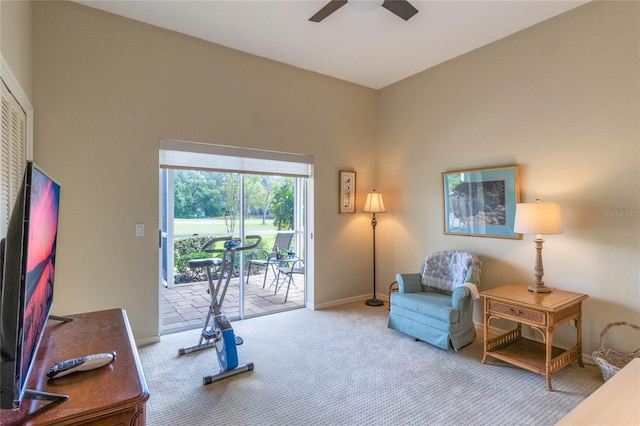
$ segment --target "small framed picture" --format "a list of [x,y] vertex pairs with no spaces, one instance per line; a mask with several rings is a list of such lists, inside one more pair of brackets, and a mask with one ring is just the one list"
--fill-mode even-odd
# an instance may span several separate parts
[[339,213],[355,213],[356,199],[356,172],[350,171],[339,171]]

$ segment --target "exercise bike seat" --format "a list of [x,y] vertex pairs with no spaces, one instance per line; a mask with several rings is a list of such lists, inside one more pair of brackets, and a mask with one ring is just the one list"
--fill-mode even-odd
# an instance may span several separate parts
[[194,259],[188,260],[188,267],[191,268],[195,268],[210,267],[214,266],[216,267],[221,265],[222,263],[222,259],[218,258],[208,258],[206,259]]

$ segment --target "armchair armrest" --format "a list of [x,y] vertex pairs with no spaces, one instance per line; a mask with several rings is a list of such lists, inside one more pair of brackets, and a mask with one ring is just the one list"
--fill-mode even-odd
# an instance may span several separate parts
[[461,309],[460,308],[463,298],[471,296],[471,292],[468,287],[462,286],[457,288],[453,291],[451,298],[452,300],[452,307],[457,309]]
[[422,292],[421,282],[421,278],[420,274],[416,273],[410,273],[408,274],[397,274],[396,279],[398,283],[398,291],[402,293]]
[[454,308],[459,309],[463,299],[468,296],[475,300],[480,298],[480,295],[478,293],[478,288],[475,284],[471,283],[465,283],[465,284],[455,289],[451,295],[451,304]]

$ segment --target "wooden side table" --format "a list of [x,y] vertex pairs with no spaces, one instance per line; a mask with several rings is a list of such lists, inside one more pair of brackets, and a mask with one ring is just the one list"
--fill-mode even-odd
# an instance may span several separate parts
[[[548,293],[535,293],[528,291],[528,284],[513,284],[481,292],[484,299],[484,355],[481,363],[486,363],[488,355],[546,377],[547,390],[552,391],[551,376],[576,359],[583,366],[581,355],[582,349],[581,304],[588,295],[559,290]],[[574,320],[577,332],[576,345],[566,350],[553,346],[553,335],[557,328]],[[506,319],[518,323],[515,329],[493,338],[489,338],[489,327],[491,319]],[[542,334],[543,342],[522,337],[522,324],[527,324]]]

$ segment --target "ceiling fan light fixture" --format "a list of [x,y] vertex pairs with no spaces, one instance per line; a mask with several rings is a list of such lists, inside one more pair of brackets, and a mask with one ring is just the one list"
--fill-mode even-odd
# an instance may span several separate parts
[[348,5],[354,9],[360,12],[369,12],[374,10],[378,8],[383,4],[384,0],[348,0]]
[[308,20],[316,23],[320,22],[348,3],[354,10],[363,12],[375,10],[381,6],[402,19],[406,21],[416,14],[418,10],[410,4],[408,0],[331,0]]

